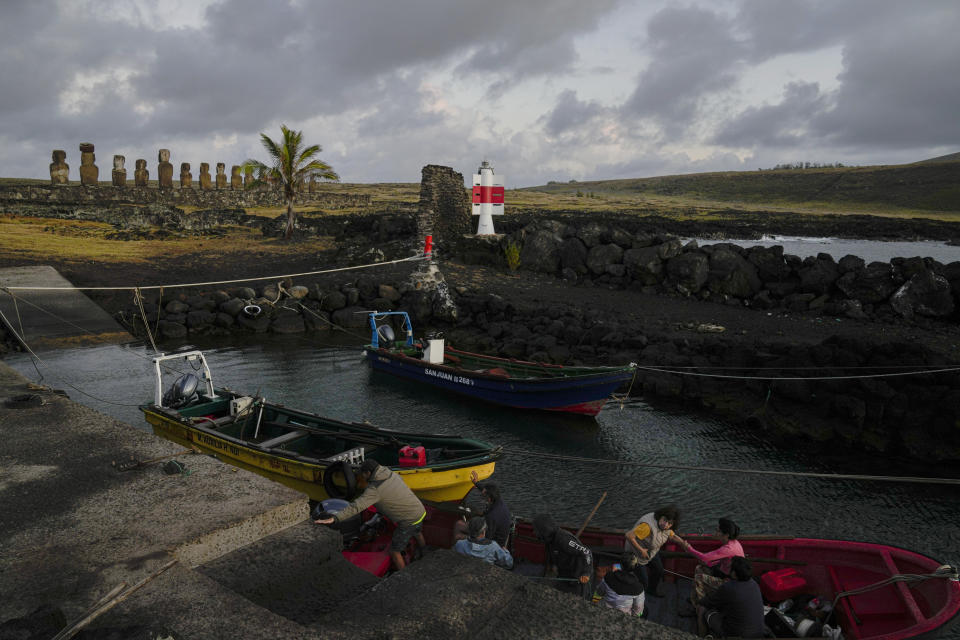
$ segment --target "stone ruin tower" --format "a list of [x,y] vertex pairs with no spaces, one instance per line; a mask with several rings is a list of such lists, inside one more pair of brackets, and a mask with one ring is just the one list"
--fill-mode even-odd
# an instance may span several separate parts
[[[449,167],[428,164],[423,169],[417,217],[417,228],[416,251],[422,251],[425,235],[432,235],[436,254],[440,257],[445,250],[449,250],[465,235],[471,232],[471,204],[466,191],[462,174]],[[457,319],[458,312],[436,260],[422,264],[412,278],[412,285],[428,298],[434,316],[453,321]]]
[[445,248],[449,248],[454,245],[465,235],[471,233],[471,204],[464,185],[463,175],[449,167],[434,165],[426,165],[422,170],[421,188],[417,215],[418,241],[421,248],[425,235],[433,235],[434,245],[441,256]]

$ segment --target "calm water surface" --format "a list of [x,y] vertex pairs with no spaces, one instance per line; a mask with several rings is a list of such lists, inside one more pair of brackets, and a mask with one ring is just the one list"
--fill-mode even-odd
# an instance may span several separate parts
[[[837,450],[831,456],[805,450],[800,440],[797,449],[778,448],[759,435],[705,416],[658,409],[636,400],[624,406],[609,403],[596,421],[506,410],[454,399],[384,374],[371,372],[362,360],[360,346],[324,346],[302,339],[277,341],[243,347],[203,345],[216,384],[253,394],[258,391],[271,400],[344,420],[365,420],[394,429],[470,436],[501,445],[507,450],[495,474],[514,513],[530,516],[549,510],[561,521],[579,525],[605,490],[608,494],[592,523],[624,528],[658,505],[674,501],[682,509],[681,531],[713,531],[718,516],[735,518],[745,532],[772,533],[871,541],[911,548],[952,564],[960,564],[960,486],[801,478],[650,468],[642,465],[703,466],[740,469],[880,475],[923,476],[939,473],[960,477],[960,470],[922,468]],[[49,385],[67,390],[73,399],[140,428],[147,428],[136,405],[152,399],[153,382],[149,347],[133,344],[44,353],[40,369]],[[34,381],[39,377],[30,359],[17,353],[5,361]],[[520,452],[596,458],[609,462],[588,463],[531,457]]]
[[945,264],[951,262],[960,260],[960,247],[948,245],[944,242],[936,241],[883,241],[787,236],[765,236],[759,240],[743,239],[719,240],[705,239],[696,239],[701,246],[721,242],[728,242],[742,247],[782,245],[785,253],[805,258],[823,252],[838,260],[847,255],[854,255],[862,258],[868,263],[875,261],[887,262],[896,257],[931,257]]

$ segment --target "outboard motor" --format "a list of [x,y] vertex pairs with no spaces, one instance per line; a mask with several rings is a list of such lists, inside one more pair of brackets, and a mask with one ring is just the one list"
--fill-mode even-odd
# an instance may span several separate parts
[[384,324],[377,327],[377,331],[378,339],[387,343],[391,343],[395,341],[395,333],[393,329],[390,325]]
[[170,407],[176,409],[185,406],[196,396],[196,392],[200,382],[199,378],[190,372],[181,376],[175,381],[164,395],[162,399],[163,406]]
[[[360,537],[362,526],[362,513],[357,515],[343,522],[338,521],[330,526],[340,532],[343,539],[343,543],[345,547],[355,540]],[[314,508],[311,514],[313,520],[325,518],[335,515],[347,507],[349,503],[344,499],[330,498],[318,503]]]

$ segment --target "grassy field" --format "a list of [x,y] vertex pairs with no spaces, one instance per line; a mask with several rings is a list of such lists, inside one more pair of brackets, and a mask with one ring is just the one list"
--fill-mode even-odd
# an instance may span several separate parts
[[865,214],[892,217],[921,217],[960,222],[960,163],[954,160],[889,166],[707,173],[636,179],[557,183],[517,190],[511,193],[510,202],[517,206],[550,208],[551,203],[565,202],[565,207],[578,208],[573,203],[582,202],[585,210],[617,209],[643,211],[651,209],[666,209],[676,213],[698,213],[728,209],[806,213]]
[[140,239],[134,242],[119,238],[114,227],[106,223],[11,216],[0,216],[0,256],[6,261],[42,262],[46,257],[55,256],[63,263],[81,263],[95,261],[130,264],[144,264],[164,259],[202,252],[214,256],[236,253],[262,257],[266,256],[277,257],[319,252],[333,248],[333,243],[328,237],[293,243],[285,243],[278,239],[264,237],[259,230],[245,227],[226,227],[221,235],[201,236],[178,234]]

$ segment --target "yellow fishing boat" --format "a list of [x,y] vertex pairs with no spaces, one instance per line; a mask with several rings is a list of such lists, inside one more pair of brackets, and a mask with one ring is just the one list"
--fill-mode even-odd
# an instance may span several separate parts
[[[372,458],[395,471],[420,498],[439,502],[461,500],[472,487],[471,472],[476,471],[481,480],[492,474],[502,449],[481,441],[455,436],[399,432],[362,423],[340,421],[270,403],[264,399],[247,396],[224,388],[215,388],[206,359],[199,350],[157,357],[153,360],[157,382],[154,401],[139,407],[156,434],[168,440],[213,456],[226,463],[261,475],[305,494],[314,502],[330,498],[351,498],[356,492],[354,469],[366,458]],[[169,369],[172,360],[189,366],[193,372],[182,373],[164,393],[163,369]]]

